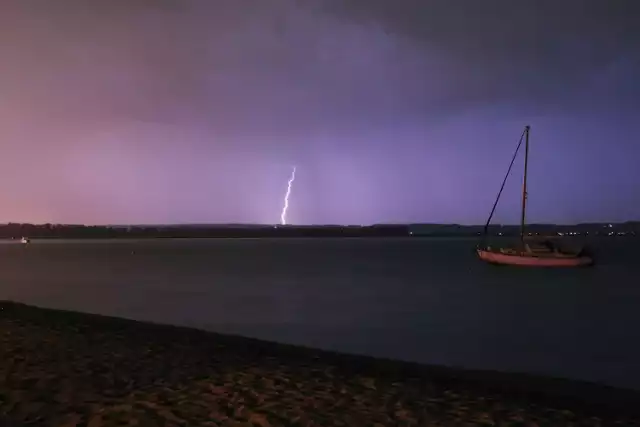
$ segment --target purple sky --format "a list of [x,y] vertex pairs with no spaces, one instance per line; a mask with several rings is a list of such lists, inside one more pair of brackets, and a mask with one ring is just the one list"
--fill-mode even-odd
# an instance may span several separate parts
[[[4,0],[0,6],[0,179],[2,183],[0,221],[98,223],[278,222],[292,164],[298,166],[288,216],[291,223],[448,222],[484,223],[524,125],[531,124],[529,219],[533,222],[625,221],[640,218],[640,147],[636,122],[640,112],[640,3],[636,0],[500,0],[63,0]],[[522,164],[520,160],[504,193],[493,222],[518,222]]]

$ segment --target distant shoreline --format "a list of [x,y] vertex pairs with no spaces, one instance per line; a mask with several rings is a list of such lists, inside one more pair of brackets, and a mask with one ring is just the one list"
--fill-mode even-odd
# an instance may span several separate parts
[[[283,225],[245,225],[241,224],[217,225],[150,225],[114,226],[100,225],[88,226],[84,225],[32,224],[9,223],[0,226],[0,239],[41,238],[91,239],[112,238],[243,238],[276,237],[280,238],[311,237],[337,238],[344,237],[471,237],[483,235],[484,226],[478,225],[436,224],[383,224],[360,226],[323,225],[319,226]],[[527,225],[526,231],[529,236],[622,236],[631,237],[640,236],[640,222],[628,222],[619,224],[597,223],[570,225],[536,224]],[[491,225],[488,229],[489,236],[519,236],[520,228],[514,225]]]
[[[303,417],[341,421],[352,421],[351,425],[399,425],[407,421],[448,423],[454,419],[487,424],[516,419],[553,425],[579,424],[599,417],[607,426],[614,421],[627,425],[640,425],[640,391],[622,389],[591,383],[530,375],[468,370],[349,355],[192,329],[75,312],[40,308],[0,300],[0,326],[4,332],[0,355],[0,415],[0,423],[19,423],[26,418],[43,418],[61,425],[80,413],[88,418],[117,423],[117,418],[145,420],[163,418],[194,425],[214,419],[219,422],[252,422],[258,425],[278,425]],[[25,360],[32,361],[16,374],[13,369]],[[271,424],[259,423],[262,418]]]

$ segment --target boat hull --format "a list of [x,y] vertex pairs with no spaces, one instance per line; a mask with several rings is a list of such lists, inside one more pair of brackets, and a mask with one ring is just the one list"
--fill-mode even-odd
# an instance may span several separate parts
[[477,253],[480,259],[486,262],[494,264],[533,267],[585,267],[593,264],[593,259],[587,255],[567,256],[540,256],[528,254],[524,252],[519,254],[508,254],[482,249],[477,249]]

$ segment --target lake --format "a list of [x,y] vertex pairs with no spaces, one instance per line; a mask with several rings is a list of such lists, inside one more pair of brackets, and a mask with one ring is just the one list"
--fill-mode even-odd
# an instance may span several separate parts
[[68,309],[187,326],[333,350],[435,364],[472,368],[536,373],[601,382],[640,389],[640,267],[637,239],[604,239],[594,242],[599,264],[590,269],[542,270],[490,266],[475,259],[473,239],[295,239],[118,240],[114,241],[35,241],[29,246],[12,243],[0,243],[0,298],[53,308]]

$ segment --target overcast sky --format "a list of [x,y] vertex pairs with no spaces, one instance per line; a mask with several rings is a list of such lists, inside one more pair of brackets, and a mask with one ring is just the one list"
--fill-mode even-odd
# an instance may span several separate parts
[[[640,218],[640,144],[636,124],[640,109],[640,1],[457,0],[2,0],[0,7],[0,171],[2,205],[0,221],[98,223],[278,222],[291,166],[298,166],[288,216],[291,223],[449,222],[484,223],[524,126],[531,125],[529,220],[535,222],[623,221]],[[517,223],[523,159],[519,159],[494,221]]]

